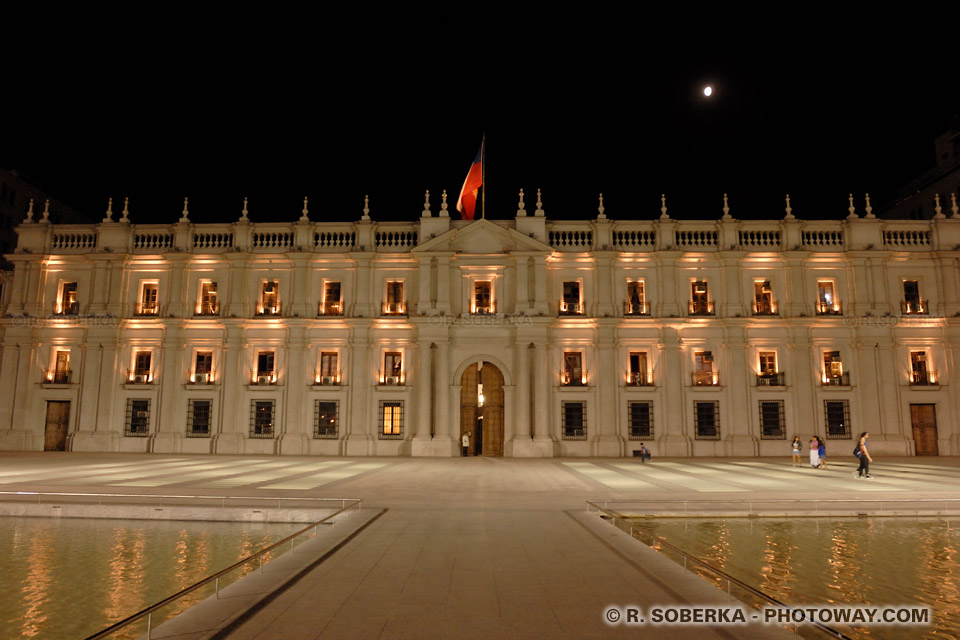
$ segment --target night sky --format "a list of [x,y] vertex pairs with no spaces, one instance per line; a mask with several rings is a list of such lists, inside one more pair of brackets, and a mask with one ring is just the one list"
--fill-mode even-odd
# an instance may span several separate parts
[[[847,215],[847,193],[853,192],[862,211],[864,191],[871,193],[875,210],[893,198],[898,187],[934,165],[933,140],[960,111],[960,86],[949,47],[852,47],[846,52],[748,45],[707,48],[649,46],[624,54],[532,54],[478,67],[465,63],[463,48],[437,43],[435,52],[350,61],[350,51],[303,60],[299,51],[227,50],[203,59],[174,47],[160,55],[141,57],[112,49],[26,65],[5,85],[24,99],[4,100],[0,166],[16,170],[96,221],[102,217],[107,199],[130,197],[133,222],[176,222],[186,195],[194,222],[235,221],[247,196],[251,221],[296,220],[307,195],[313,220],[356,220],[369,193],[374,220],[416,220],[427,188],[436,213],[442,188],[449,192],[451,210],[484,131],[487,137],[488,218],[513,218],[519,189],[525,189],[528,212],[540,186],[549,219],[595,218],[598,193],[603,192],[607,216],[620,220],[658,217],[662,191],[673,217],[712,219],[720,216],[723,192],[729,193],[732,216],[744,219],[783,217],[784,194],[789,192],[796,217],[837,218]],[[702,87],[713,84],[713,98],[703,98]]]

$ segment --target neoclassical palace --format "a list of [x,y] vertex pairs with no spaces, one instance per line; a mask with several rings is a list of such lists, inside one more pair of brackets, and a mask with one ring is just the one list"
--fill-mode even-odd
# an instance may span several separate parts
[[490,456],[630,456],[642,440],[657,456],[788,455],[791,437],[819,435],[834,455],[849,455],[859,431],[870,431],[873,452],[901,455],[960,455],[959,395],[951,391],[960,358],[960,217],[953,202],[929,221],[883,221],[853,209],[844,221],[798,220],[789,208],[783,220],[739,221],[728,212],[714,221],[678,221],[663,213],[656,221],[610,220],[602,212],[584,221],[548,221],[539,198],[535,212],[520,206],[512,219],[455,220],[426,204],[417,223],[376,222],[368,213],[351,223],[310,221],[306,204],[299,222],[252,223],[246,212],[233,224],[193,224],[187,211],[172,225],[139,225],[109,212],[99,225],[55,225],[31,215],[21,224],[0,300],[3,334],[0,362],[0,449],[383,456],[459,456],[462,433],[470,433],[470,452]]

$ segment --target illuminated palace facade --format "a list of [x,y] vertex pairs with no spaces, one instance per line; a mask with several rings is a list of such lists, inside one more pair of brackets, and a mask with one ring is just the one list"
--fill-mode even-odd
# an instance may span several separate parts
[[376,456],[458,456],[461,436],[470,431],[472,454],[513,456],[630,456],[642,440],[658,456],[787,455],[792,435],[821,435],[834,455],[848,455],[860,431],[871,431],[873,451],[890,454],[960,454],[960,407],[953,386],[960,355],[960,219],[954,210],[923,221],[888,221],[852,213],[840,221],[797,220],[789,211],[782,220],[677,221],[664,213],[655,221],[608,220],[603,213],[584,221],[549,221],[540,206],[528,213],[522,205],[511,219],[463,221],[425,207],[417,223],[376,222],[366,211],[358,223],[311,222],[306,209],[297,223],[251,223],[245,214],[233,224],[193,224],[186,213],[173,225],[140,225],[109,215],[97,225],[56,225],[29,217],[21,226],[2,294],[3,338],[0,362],[0,449]]

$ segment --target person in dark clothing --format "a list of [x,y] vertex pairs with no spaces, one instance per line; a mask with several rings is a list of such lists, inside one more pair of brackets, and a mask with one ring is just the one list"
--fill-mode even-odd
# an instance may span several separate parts
[[863,432],[860,436],[857,451],[860,463],[858,471],[853,473],[855,478],[862,478],[871,479],[872,477],[869,472],[869,462],[873,462],[868,452],[866,444],[866,440],[869,436],[868,432]]

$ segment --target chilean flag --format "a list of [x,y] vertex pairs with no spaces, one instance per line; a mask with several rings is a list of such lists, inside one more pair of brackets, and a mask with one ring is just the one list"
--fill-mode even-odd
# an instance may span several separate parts
[[482,185],[483,181],[482,161],[483,157],[483,144],[482,144],[470,169],[464,182],[456,207],[461,214],[461,219],[468,220],[473,220],[475,212],[477,198],[479,189]]

